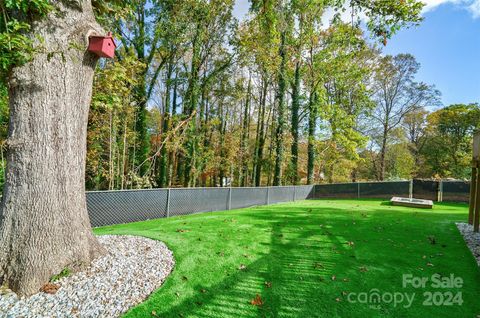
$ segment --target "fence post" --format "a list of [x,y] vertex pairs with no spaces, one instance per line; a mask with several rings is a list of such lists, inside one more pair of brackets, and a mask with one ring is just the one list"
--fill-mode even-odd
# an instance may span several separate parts
[[270,187],[268,186],[267,185],[267,190],[266,201],[266,205],[269,205],[270,203],[269,191]]
[[293,188],[294,188],[293,199],[294,203],[296,200],[296,190],[297,186],[294,185]]
[[442,202],[443,200],[443,180],[440,180],[439,183],[439,189],[437,199],[438,202]]
[[412,199],[413,197],[413,179],[411,179],[409,183],[409,198]]
[[230,185],[228,195],[227,210],[231,210],[231,198],[232,188]]
[[360,199],[360,182],[357,182],[357,199]]
[[167,190],[167,194],[166,211],[166,216],[168,219],[170,212],[170,195],[171,190],[169,187]]

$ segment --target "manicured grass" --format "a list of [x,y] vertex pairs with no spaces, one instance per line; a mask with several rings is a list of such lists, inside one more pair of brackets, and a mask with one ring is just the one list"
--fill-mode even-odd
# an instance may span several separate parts
[[[480,312],[480,271],[453,222],[466,220],[467,205],[436,204],[433,210],[398,207],[392,207],[388,203],[374,200],[313,200],[222,212],[206,213],[95,229],[96,234],[121,234],[138,235],[164,241],[173,251],[176,259],[176,267],[163,286],[143,303],[127,313],[126,317],[421,317],[476,317]],[[408,309],[406,299],[402,304],[385,303],[369,304],[348,302],[349,294],[370,292],[373,288],[381,292],[415,294],[412,306]],[[402,274],[428,278],[437,273],[445,277],[453,274],[463,280],[462,288],[435,289],[428,281],[425,288],[402,287]],[[425,299],[424,292],[462,292],[463,304],[450,306],[426,306],[422,304]],[[264,304],[257,306],[250,304],[258,293]]]

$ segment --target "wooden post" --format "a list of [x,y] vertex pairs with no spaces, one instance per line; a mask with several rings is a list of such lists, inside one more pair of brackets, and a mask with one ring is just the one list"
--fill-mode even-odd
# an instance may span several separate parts
[[471,174],[470,191],[469,209],[468,224],[473,225],[474,214],[475,200],[476,193],[477,173],[477,168],[473,162],[472,165],[472,170]]
[[441,179],[440,178],[438,186],[437,201],[439,202],[443,202],[443,180]]
[[[478,175],[480,155],[480,132],[478,131],[474,134],[473,141],[473,162],[472,166],[476,171],[472,173],[471,187],[474,187],[475,199],[470,201],[474,201],[473,212],[473,226],[474,232],[479,232],[480,224],[480,178]],[[469,209],[472,209],[471,205]],[[475,176],[475,178],[472,177]]]
[[409,182],[409,198],[412,199],[413,197],[413,180],[412,178]]
[[[475,190],[475,197],[474,216],[474,220],[473,224],[474,232],[479,232],[480,223],[480,188],[479,184],[480,178],[479,179],[477,174]],[[478,171],[478,161],[477,163],[477,173]]]

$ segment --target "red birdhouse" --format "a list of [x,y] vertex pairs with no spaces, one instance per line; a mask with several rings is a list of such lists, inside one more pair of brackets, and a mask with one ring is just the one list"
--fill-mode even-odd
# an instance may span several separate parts
[[108,32],[107,36],[89,36],[89,42],[88,51],[95,53],[97,56],[102,57],[109,58],[113,58],[116,46],[115,42],[112,36],[111,32]]

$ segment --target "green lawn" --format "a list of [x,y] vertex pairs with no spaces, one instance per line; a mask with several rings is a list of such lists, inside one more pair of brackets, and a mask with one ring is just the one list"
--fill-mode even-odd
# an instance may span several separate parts
[[[292,203],[155,220],[95,229],[96,234],[121,234],[138,235],[164,241],[174,252],[176,263],[175,269],[163,286],[143,303],[129,311],[125,317],[421,317],[476,317],[480,312],[480,271],[453,222],[467,219],[467,205],[437,204],[432,211],[392,206],[385,202],[370,200],[313,200]],[[460,288],[432,288],[430,279],[424,288],[402,287],[402,274],[429,278],[436,273],[446,277],[452,274],[464,281]],[[462,293],[463,305],[424,306],[425,292],[439,292],[435,301],[451,300],[458,292]],[[407,308],[407,300],[400,304],[388,303],[389,297],[384,293],[415,294],[411,307]],[[386,302],[379,303],[358,302],[358,295],[370,295],[371,289],[378,289]],[[260,306],[250,304],[258,293],[264,303]],[[348,302],[349,297],[357,303]]]

